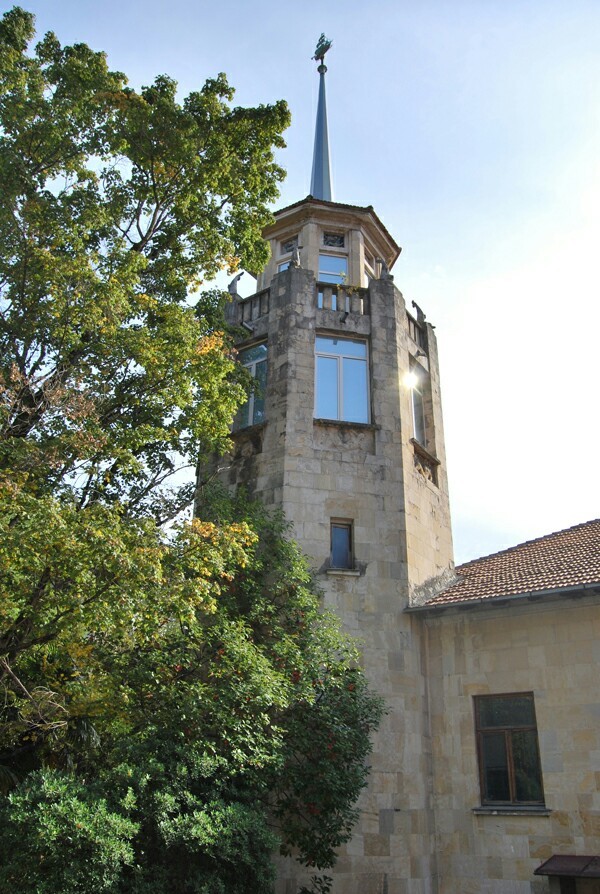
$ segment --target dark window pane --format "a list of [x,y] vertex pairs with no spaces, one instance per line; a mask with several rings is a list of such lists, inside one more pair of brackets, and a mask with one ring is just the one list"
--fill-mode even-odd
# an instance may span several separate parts
[[520,730],[512,733],[512,751],[515,780],[515,795],[517,801],[532,802],[532,801],[543,802],[543,797],[541,778],[541,771],[537,741],[537,734],[535,730]]
[[266,359],[267,353],[267,345],[263,343],[251,347],[241,352],[239,356],[241,361],[244,365],[249,366],[254,362]]
[[284,254],[290,253],[294,251],[298,244],[298,237],[294,237],[290,239],[281,243],[281,253]]
[[253,391],[245,405],[239,409],[234,421],[234,430],[246,427],[264,421],[264,401],[267,372],[267,346],[264,342],[250,347],[240,352],[239,359],[255,380]]
[[351,526],[344,524],[332,524],[331,529],[331,563],[333,568],[351,568]]
[[484,801],[510,801],[510,789],[505,734],[501,733],[482,734],[481,743],[483,770]]
[[247,427],[249,424],[249,413],[250,403],[248,400],[243,406],[239,408],[234,420],[233,428],[236,429]]
[[263,421],[264,417],[264,398],[266,385],[267,365],[265,360],[256,364],[255,371],[255,387],[253,405],[253,425]]
[[478,700],[479,710],[479,728],[500,727],[535,726],[535,719],[532,696],[515,695],[503,697],[486,697]]
[[544,804],[542,778],[533,695],[526,693],[503,696],[478,696],[475,701],[482,784],[482,799],[484,803]]

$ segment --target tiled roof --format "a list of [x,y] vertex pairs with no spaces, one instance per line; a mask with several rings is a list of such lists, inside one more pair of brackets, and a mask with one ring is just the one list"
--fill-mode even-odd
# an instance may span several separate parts
[[600,584],[600,518],[531,541],[525,542],[503,551],[457,566],[456,571],[458,580],[431,599],[422,607],[447,606],[516,596]]

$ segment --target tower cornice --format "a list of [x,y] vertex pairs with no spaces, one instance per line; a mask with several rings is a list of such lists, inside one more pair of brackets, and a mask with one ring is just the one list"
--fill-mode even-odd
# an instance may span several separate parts
[[276,236],[284,229],[297,229],[309,220],[332,226],[342,224],[360,229],[374,245],[390,270],[401,253],[401,248],[395,241],[374,210],[373,206],[360,206],[323,200],[310,196],[274,212],[274,222],[266,227],[263,234],[266,239]]

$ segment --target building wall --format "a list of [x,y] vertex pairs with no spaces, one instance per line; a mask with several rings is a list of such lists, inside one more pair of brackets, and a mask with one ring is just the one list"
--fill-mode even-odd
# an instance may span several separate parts
[[[440,894],[524,894],[550,892],[549,880],[533,875],[534,869],[553,854],[599,855],[600,851],[600,598],[588,596],[578,600],[511,602],[497,608],[482,607],[448,611],[422,620],[429,685],[435,820]],[[478,815],[472,811],[481,805],[474,721],[473,695],[534,692],[545,800],[549,815]],[[600,891],[598,880],[579,887],[577,892]]]
[[[432,327],[408,318],[404,299],[386,273],[366,289],[351,285],[335,311],[327,295],[319,308],[314,270],[324,227],[348,225],[348,269],[358,284],[364,251],[363,217],[371,254],[385,256],[385,240],[371,211],[326,205],[323,224],[313,217],[312,203],[301,203],[272,228],[273,261],[263,277],[261,293],[231,306],[232,323],[245,321],[248,331],[239,348],[265,340],[269,351],[264,423],[234,433],[234,451],[220,463],[222,480],[233,488],[243,486],[270,506],[282,507],[304,552],[309,556],[328,606],[338,613],[345,628],[362,642],[363,663],[372,687],[384,697],[389,711],[374,741],[369,785],[360,800],[360,820],[352,840],[343,848],[335,871],[334,894],[551,894],[548,879],[533,877],[533,870],[554,853],[600,853],[600,710],[597,668],[600,656],[599,601],[527,602],[435,614],[404,611],[424,600],[453,573],[451,536],[436,342]],[[480,798],[472,696],[533,691],[535,698],[547,815],[476,813]],[[317,333],[364,339],[368,342],[372,417],[367,425],[314,420],[315,369],[314,346]],[[331,518],[352,520],[356,562],[352,572],[329,567]],[[411,395],[404,378],[415,363],[425,374],[426,450],[414,442]],[[303,267],[274,273],[282,239],[298,234]],[[279,892],[296,894],[302,876],[292,861],[280,862]]]
[[[342,850],[335,872],[334,894],[425,894],[436,891],[436,863],[431,806],[431,760],[420,621],[404,613],[411,590],[453,565],[435,342],[430,326],[427,358],[418,361],[429,365],[431,384],[428,396],[430,436],[442,462],[433,467],[436,483],[412,444],[411,396],[403,381],[409,367],[409,354],[416,355],[419,348],[409,334],[405,303],[390,277],[374,281],[349,313],[318,308],[315,275],[309,270],[291,268],[275,276],[270,285],[268,314],[257,318],[248,341],[267,338],[269,371],[265,399],[265,423],[234,434],[235,451],[223,464],[222,479],[232,487],[244,485],[267,504],[282,507],[316,572],[327,605],[339,614],[345,628],[360,639],[365,670],[373,688],[383,696],[389,710],[375,739],[369,785],[360,802],[361,817],[352,841]],[[366,425],[314,421],[315,362],[314,345],[316,332],[367,338],[369,346],[372,421]],[[356,569],[349,573],[329,569],[331,517],[353,520]],[[295,894],[300,876],[294,863],[283,860],[280,869],[280,891]]]

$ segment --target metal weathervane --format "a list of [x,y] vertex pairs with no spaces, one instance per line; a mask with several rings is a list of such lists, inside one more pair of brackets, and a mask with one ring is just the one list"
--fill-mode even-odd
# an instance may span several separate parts
[[319,92],[311,184],[311,195],[315,198],[329,201],[333,200],[330,165],[325,89],[325,80],[324,76],[327,69],[324,63],[324,57],[332,45],[332,41],[327,39],[323,32],[318,41],[313,59],[319,62],[318,71],[320,77]]
[[322,33],[318,41],[315,52],[314,56],[310,58],[323,64],[325,55],[332,45],[332,41],[327,39],[324,33]]

